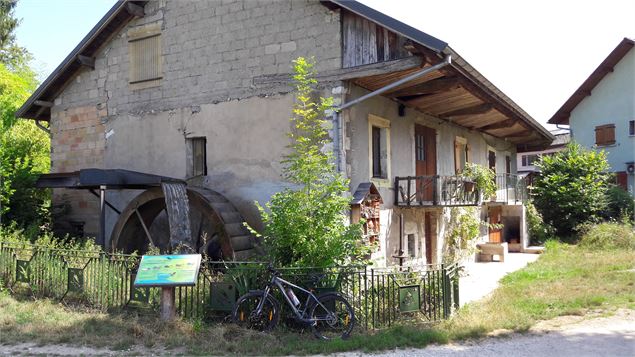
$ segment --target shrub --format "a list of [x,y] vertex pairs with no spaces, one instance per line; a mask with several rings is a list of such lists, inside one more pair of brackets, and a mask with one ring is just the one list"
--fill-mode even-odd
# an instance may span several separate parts
[[366,250],[361,243],[361,224],[347,225],[347,212],[349,208],[349,200],[345,195],[348,191],[348,181],[336,170],[332,153],[324,148],[329,142],[327,128],[326,111],[332,108],[332,98],[323,98],[315,99],[316,85],[315,74],[312,63],[301,57],[294,61],[296,91],[296,100],[293,111],[290,152],[283,160],[285,177],[293,186],[273,195],[269,203],[264,207],[258,205],[265,227],[263,232],[265,247],[274,263],[283,266],[304,266],[321,267],[344,264],[361,260]]
[[607,207],[603,214],[604,218],[616,220],[626,217],[630,220],[633,220],[635,208],[635,202],[630,194],[623,189],[617,186],[611,186],[607,192]]
[[582,230],[582,235],[579,244],[579,246],[590,249],[598,249],[602,250],[611,249],[626,249],[635,250],[635,232],[632,225],[628,223],[608,222],[590,226],[589,226]]
[[586,150],[576,143],[570,143],[566,149],[553,155],[545,155],[541,157],[536,166],[540,169],[541,173],[537,178],[533,189],[534,203],[546,223],[552,226],[559,237],[566,237],[571,236],[575,233],[574,228],[585,222],[597,222],[606,207],[606,193],[608,186],[609,175],[607,174],[609,167],[604,151],[595,152]]
[[534,245],[540,245],[544,243],[549,240],[554,238],[554,229],[549,224],[545,223],[541,214],[537,210],[534,204],[530,200],[525,204],[526,208],[527,225],[529,232],[531,244]]

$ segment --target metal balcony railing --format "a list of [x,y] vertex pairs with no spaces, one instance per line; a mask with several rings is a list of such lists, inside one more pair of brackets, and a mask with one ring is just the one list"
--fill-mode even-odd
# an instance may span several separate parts
[[482,197],[474,181],[469,178],[457,175],[451,176],[417,176],[395,177],[395,201],[397,206],[406,207],[433,206],[473,206],[480,205],[483,201],[512,203],[524,202],[527,196],[527,190],[525,180],[516,175],[506,174],[497,174],[495,178],[497,187],[496,194],[491,197]]

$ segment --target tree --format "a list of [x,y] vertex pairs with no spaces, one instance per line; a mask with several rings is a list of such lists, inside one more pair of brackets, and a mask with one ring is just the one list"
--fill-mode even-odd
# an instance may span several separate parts
[[14,18],[14,11],[17,4],[18,0],[0,0],[0,62],[12,68],[18,68],[24,66],[30,61],[31,57],[25,48],[21,47],[16,44],[14,32],[21,20]]
[[587,151],[578,144],[570,143],[566,149],[551,156],[547,155],[542,156],[536,166],[542,171],[535,183],[534,190],[534,204],[546,223],[551,225],[555,230],[556,234],[561,237],[568,237],[574,235],[576,227],[583,223],[597,221],[600,214],[606,207],[606,196],[609,179],[608,171],[609,167],[604,151]]
[[324,149],[330,138],[326,129],[328,123],[325,113],[332,108],[332,98],[324,98],[314,99],[317,84],[312,62],[301,57],[294,61],[295,81],[297,94],[291,121],[294,129],[289,135],[291,139],[290,152],[283,160],[285,178],[295,187],[286,189],[273,195],[266,207],[258,205],[265,227],[263,232],[265,247],[272,260],[277,264],[284,266],[304,266],[323,267],[360,260],[365,250],[361,242],[361,228],[360,224],[348,225],[346,213],[349,208],[349,200],[344,196],[348,189],[348,181],[338,173],[335,167],[332,153]]

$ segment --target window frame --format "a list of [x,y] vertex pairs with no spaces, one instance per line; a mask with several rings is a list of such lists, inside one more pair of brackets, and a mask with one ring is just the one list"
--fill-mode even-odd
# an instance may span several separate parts
[[[187,176],[189,178],[207,176],[208,172],[207,159],[207,141],[206,137],[202,136],[195,137],[190,137],[186,138],[186,142],[188,154],[187,157],[188,160],[186,164]],[[202,142],[203,153],[202,162],[202,172],[200,173],[198,172],[196,163],[197,157],[195,150],[196,144],[194,144],[198,142]]]
[[[454,158],[455,174],[460,174],[464,169],[466,164],[470,162],[470,147],[466,138],[461,136],[456,136],[454,142]],[[459,168],[459,163],[461,159],[460,155],[464,155],[464,159],[465,158],[463,167]],[[463,146],[465,149],[457,150],[459,146]]]
[[[369,113],[368,118],[368,148],[369,180],[379,187],[391,187],[391,163],[390,122],[391,121]],[[375,160],[374,159],[373,132],[373,128],[377,128],[380,129],[380,136],[382,133],[384,137],[380,137],[380,143],[385,143],[385,150],[386,158],[380,157],[380,160],[385,160],[385,165],[381,165],[385,168],[385,172],[381,171],[382,177],[375,177],[373,164]],[[380,146],[380,156],[382,151]]]

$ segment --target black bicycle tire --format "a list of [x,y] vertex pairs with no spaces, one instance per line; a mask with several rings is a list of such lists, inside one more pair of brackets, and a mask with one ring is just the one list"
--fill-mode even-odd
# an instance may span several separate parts
[[[273,315],[271,320],[269,324],[265,329],[256,329],[263,332],[269,332],[276,327],[279,322],[280,316],[280,311],[281,307],[278,301],[272,296],[268,294],[267,300],[273,307]],[[252,297],[258,297],[262,298],[264,291],[260,290],[249,292],[241,296],[236,302],[232,311],[232,321],[237,324],[239,324],[239,319],[238,314],[240,306],[243,303],[248,299]]]
[[[346,307],[347,311],[350,316],[350,322],[347,329],[344,333],[340,335],[340,338],[347,339],[350,335],[355,325],[356,321],[354,311],[352,307],[348,301],[345,297],[338,293],[325,293],[317,297],[317,300],[324,305],[322,299],[332,298],[341,301]],[[317,324],[312,324],[311,327],[313,334],[319,339],[326,340],[330,340],[327,337],[320,333],[320,332],[317,328]],[[309,315],[311,318],[315,318],[315,309],[321,305],[316,302],[312,306]]]

